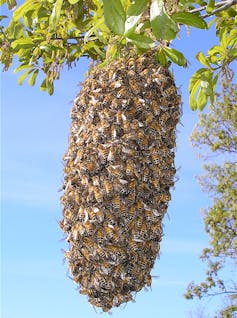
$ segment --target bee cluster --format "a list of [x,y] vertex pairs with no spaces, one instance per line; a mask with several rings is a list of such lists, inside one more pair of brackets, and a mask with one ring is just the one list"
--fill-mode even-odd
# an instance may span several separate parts
[[62,230],[66,233],[70,249],[65,254],[74,280],[80,287],[80,293],[88,296],[89,303],[108,311],[113,307],[133,299],[133,295],[145,286],[151,286],[151,270],[159,253],[159,243],[162,237],[162,220],[171,197],[169,190],[174,184],[175,169],[174,164],[174,152],[176,137],[176,126],[180,117],[180,97],[177,92],[172,75],[168,70],[158,65],[152,53],[137,57],[121,58],[111,63],[102,69],[95,67],[85,81],[79,94],[76,98],[71,113],[72,123],[68,150],[64,157],[64,193],[60,200],[63,206],[63,218],[60,223]]

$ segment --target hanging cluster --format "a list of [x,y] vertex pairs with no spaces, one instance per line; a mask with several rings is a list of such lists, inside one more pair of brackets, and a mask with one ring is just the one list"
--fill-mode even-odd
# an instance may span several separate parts
[[151,270],[159,253],[159,243],[162,237],[162,220],[166,212],[170,196],[170,189],[173,185],[175,172],[174,161],[174,152],[176,136],[175,129],[180,117],[180,97],[177,92],[171,72],[158,65],[152,53],[137,57],[122,58],[111,63],[102,69],[95,67],[84,82],[81,90],[74,102],[71,114],[72,124],[68,150],[64,157],[64,193],[60,200],[63,206],[63,218],[60,224],[63,231],[66,232],[70,250],[65,253],[74,280],[80,287],[80,293],[88,296],[89,303],[108,311],[113,307],[133,299],[133,295],[145,286],[151,286]]

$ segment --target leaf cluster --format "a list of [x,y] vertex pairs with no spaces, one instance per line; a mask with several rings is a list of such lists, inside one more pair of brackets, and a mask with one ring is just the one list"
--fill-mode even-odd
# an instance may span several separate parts
[[219,44],[214,46],[209,49],[206,55],[202,52],[198,52],[196,56],[197,60],[202,64],[202,67],[194,73],[190,80],[189,89],[190,96],[189,100],[191,109],[194,110],[198,109],[202,110],[207,104],[209,100],[212,105],[214,102],[214,96],[217,82],[221,75],[225,75],[229,67],[237,58],[237,12],[236,10],[237,6],[233,6],[232,8],[222,12],[218,12],[216,17],[209,22],[209,27],[215,23],[216,25],[216,34]]
[[[185,297],[189,299],[196,297],[200,298],[211,295],[227,294],[233,301],[233,306],[229,308],[227,312],[237,306],[237,282],[226,280],[223,275],[223,271],[229,262],[237,263],[237,163],[236,159],[237,149],[237,85],[225,78],[223,85],[222,94],[218,96],[215,101],[215,105],[210,106],[208,113],[200,115],[199,122],[196,126],[191,137],[193,145],[200,148],[206,147],[217,159],[214,163],[205,164],[204,168],[207,173],[199,178],[203,191],[207,192],[212,198],[212,205],[204,211],[204,215],[205,229],[209,237],[210,247],[204,249],[201,258],[209,263],[205,281],[197,285],[192,282],[188,287]],[[228,317],[223,314],[221,317]]]
[[[12,63],[12,59],[15,55],[20,63],[15,72],[24,71],[18,81],[20,85],[27,76],[30,85],[34,85],[39,70],[45,74],[45,78],[40,86],[41,90],[48,90],[49,94],[53,94],[53,81],[59,78],[61,68],[66,65],[70,68],[83,56],[87,56],[92,59],[101,62],[102,66],[112,59],[119,57],[122,53],[124,48],[135,50],[138,54],[142,54],[148,50],[157,48],[157,61],[164,66],[168,66],[170,60],[181,66],[186,66],[187,62],[183,53],[167,46],[169,42],[176,38],[181,24],[206,29],[208,24],[202,19],[199,13],[192,14],[184,10],[189,7],[186,2],[172,3],[172,9],[161,0],[137,0],[133,1],[129,0],[45,0],[27,0],[14,11],[8,25],[4,22],[0,28],[1,61],[6,71]],[[0,4],[8,3],[10,9],[14,7],[12,2],[2,0]],[[1,16],[2,20],[6,20],[7,16]]]

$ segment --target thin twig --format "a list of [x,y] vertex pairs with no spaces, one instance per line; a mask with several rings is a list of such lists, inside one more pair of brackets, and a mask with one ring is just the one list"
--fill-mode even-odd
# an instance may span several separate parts
[[222,6],[221,6],[214,10],[209,14],[206,14],[202,16],[202,18],[206,18],[217,13],[227,9],[231,7],[236,4],[237,4],[237,0],[231,0],[223,2],[222,1]]
[[211,296],[217,296],[223,294],[237,294],[237,291],[222,291],[224,292],[220,292],[209,294],[209,292],[206,296],[206,297]]

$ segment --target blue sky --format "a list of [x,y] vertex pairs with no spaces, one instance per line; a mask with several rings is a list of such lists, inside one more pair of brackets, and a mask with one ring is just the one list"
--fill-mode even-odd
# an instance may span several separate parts
[[[13,74],[13,69],[1,74],[2,142],[2,221],[2,318],[63,318],[67,317],[88,318],[99,317],[87,301],[86,297],[79,294],[74,283],[67,276],[67,264],[63,264],[63,254],[61,249],[67,248],[57,222],[61,218],[60,195],[58,191],[62,183],[63,170],[62,157],[67,147],[70,125],[69,114],[73,99],[79,90],[78,83],[83,80],[88,64],[87,59],[82,59],[74,70],[62,72],[60,80],[56,82],[55,93],[52,97],[39,91],[39,87],[30,88],[26,82],[20,88],[17,83],[17,76]],[[112,310],[114,318],[134,317],[138,318],[155,316],[165,318],[175,317],[179,318],[188,317],[190,312],[195,313],[199,308],[207,313],[213,313],[222,302],[217,299],[206,299],[202,302],[185,300],[183,296],[187,285],[192,280],[199,282],[204,277],[205,265],[198,259],[202,249],[207,245],[207,238],[204,232],[200,209],[208,205],[207,195],[201,192],[194,175],[201,174],[201,163],[189,141],[189,136],[199,115],[189,109],[187,91],[188,79],[198,66],[194,56],[200,50],[205,51],[217,42],[213,31],[191,30],[190,37],[184,29],[179,40],[175,40],[174,47],[184,51],[190,63],[188,70],[172,66],[176,82],[182,94],[183,104],[182,125],[178,125],[176,161],[176,166],[180,168],[178,172],[179,180],[172,191],[172,200],[169,206],[168,215],[164,220],[164,236],[161,245],[161,254],[152,273],[160,277],[153,281],[152,290],[139,292],[136,297],[136,303],[129,303],[124,307]]]

